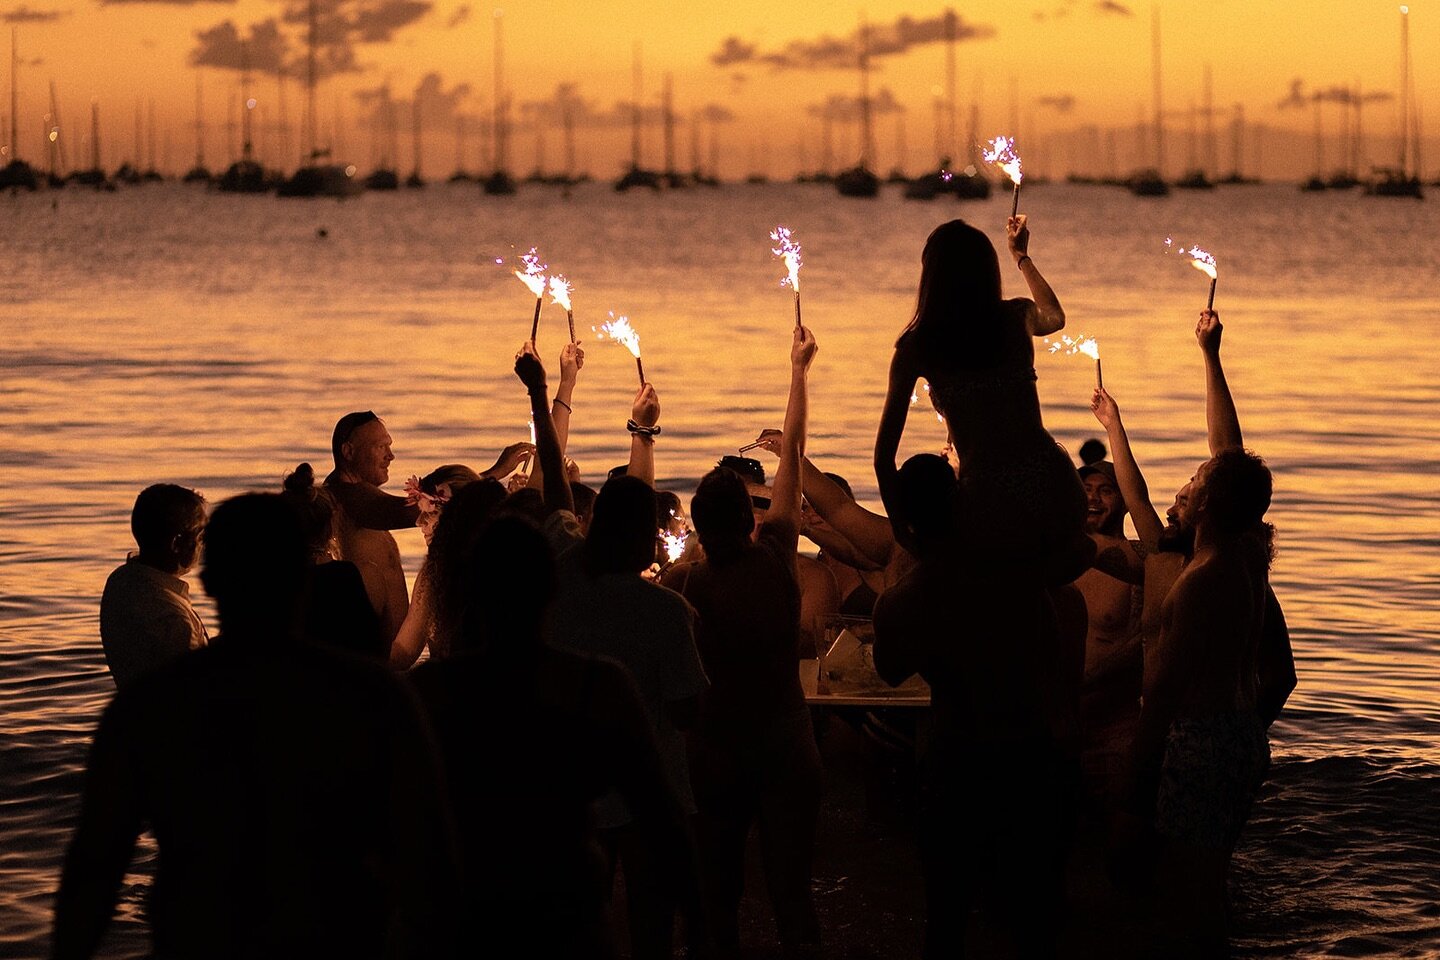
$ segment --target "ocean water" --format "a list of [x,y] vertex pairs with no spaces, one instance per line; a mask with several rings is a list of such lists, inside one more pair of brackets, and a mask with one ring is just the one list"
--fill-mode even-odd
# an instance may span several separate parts
[[[242,490],[271,489],[302,459],[327,468],[329,430],[344,411],[374,408],[396,438],[392,485],[448,461],[487,466],[502,445],[526,437],[526,396],[509,369],[534,307],[507,264],[532,245],[574,281],[577,323],[588,344],[572,422],[571,453],[595,482],[629,450],[624,426],[637,378],[630,355],[590,333],[611,311],[632,318],[663,407],[656,465],[661,487],[687,493],[713,461],[782,419],[793,306],[766,234],[784,222],[804,245],[803,311],[821,346],[812,374],[811,457],[850,479],[863,502],[878,500],[869,464],[890,347],[912,310],[922,241],[938,222],[963,215],[1001,239],[1009,195],[979,203],[842,200],[822,186],[773,185],[620,197],[598,183],[565,198],[545,187],[500,200],[459,184],[337,202],[231,197],[171,184],[122,191],[0,196],[0,462],[7,483],[0,514],[0,954],[44,954],[50,905],[95,720],[113,691],[98,644],[98,597],[106,575],[131,549],[127,514],[137,490],[159,480],[193,485],[215,501]],[[1021,206],[1032,218],[1032,255],[1067,307],[1069,332],[1099,339],[1105,372],[1160,510],[1205,457],[1202,369],[1192,330],[1208,281],[1163,247],[1166,235],[1217,254],[1225,362],[1248,444],[1272,463],[1280,550],[1272,578],[1291,626],[1300,684],[1274,731],[1273,773],[1238,854],[1233,884],[1238,956],[1432,957],[1440,953],[1440,705],[1440,425],[1440,287],[1440,221],[1430,204],[1256,186],[1143,200],[1104,187],[1028,186]],[[1071,449],[1100,431],[1088,409],[1093,363],[1043,352],[1036,358],[1048,426]],[[116,957],[144,953],[143,872],[152,849],[144,846],[105,949]],[[901,454],[941,447],[944,429],[924,406],[914,408]],[[550,364],[567,336],[563,311],[546,307],[539,342]],[[423,551],[419,533],[402,533],[400,544],[412,575]],[[1007,291],[1023,294],[1018,275],[1006,267]],[[196,583],[197,607],[213,616]]]

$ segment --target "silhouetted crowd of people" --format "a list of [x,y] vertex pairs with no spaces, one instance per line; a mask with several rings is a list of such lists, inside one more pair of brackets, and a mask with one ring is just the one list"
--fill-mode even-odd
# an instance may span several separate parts
[[[1086,443],[1079,469],[1042,425],[1032,341],[1063,329],[1064,310],[1030,257],[1026,217],[1008,221],[1008,247],[1031,297],[1003,299],[999,255],[984,234],[959,220],[938,227],[924,248],[916,314],[896,343],[873,459],[886,515],[871,512],[805,455],[812,331],[795,327],[784,425],[757,438],[778,464],[732,455],[699,480],[687,514],[678,495],[653,488],[661,401],[648,382],[636,394],[627,424],[631,456],[595,491],[565,454],[583,349],[565,345],[555,388],[531,341],[513,364],[529,399],[536,440],[507,447],[486,471],[448,463],[388,494],[393,438],[373,411],[341,416],[332,435],[333,472],[320,483],[308,462],[289,473],[280,492],[240,494],[209,511],[200,493],[169,483],[145,488],[131,512],[137,551],[109,577],[101,602],[101,640],[118,692],[100,720],[56,905],[54,957],[88,957],[98,950],[141,830],[150,830],[160,850],[147,913],[157,957],[477,956],[506,941],[537,957],[738,956],[747,838],[757,830],[767,895],[786,955],[826,956],[811,885],[824,773],[802,671],[815,669],[837,615],[872,618],[874,670],[893,686],[920,675],[930,686],[929,709],[849,713],[852,722],[920,728],[913,820],[925,886],[926,958],[964,956],[973,911],[983,911],[1023,957],[1058,957],[1066,916],[1065,871],[1078,827],[1099,827],[1116,888],[1147,893],[1183,955],[1224,955],[1226,867],[1269,763],[1267,732],[1296,682],[1285,623],[1269,582],[1271,473],[1246,449],[1220,360],[1221,322],[1207,309],[1198,320],[1210,454],[1161,521],[1131,449],[1116,400],[1098,388],[1091,404],[1109,444]],[[895,461],[919,379],[950,431],[946,451]],[[392,530],[420,526],[428,551],[411,592]],[[185,576],[197,564],[220,623],[213,639],[190,606]],[[617,944],[611,921],[616,874],[623,875],[629,944]],[[816,558],[798,552],[802,535],[821,549]]]

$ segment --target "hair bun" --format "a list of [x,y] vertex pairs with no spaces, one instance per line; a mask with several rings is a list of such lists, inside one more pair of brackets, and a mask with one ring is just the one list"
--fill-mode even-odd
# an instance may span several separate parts
[[283,486],[286,491],[302,494],[309,494],[314,489],[315,477],[311,464],[307,462],[301,462],[294,471],[286,475]]

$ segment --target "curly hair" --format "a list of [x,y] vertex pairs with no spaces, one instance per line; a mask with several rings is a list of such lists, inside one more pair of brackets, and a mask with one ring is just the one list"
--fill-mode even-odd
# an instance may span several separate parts
[[466,567],[475,545],[507,494],[499,481],[487,478],[464,485],[448,501],[437,522],[422,575],[431,599],[432,620],[430,640],[431,656],[442,658],[450,654],[461,625],[467,596]]

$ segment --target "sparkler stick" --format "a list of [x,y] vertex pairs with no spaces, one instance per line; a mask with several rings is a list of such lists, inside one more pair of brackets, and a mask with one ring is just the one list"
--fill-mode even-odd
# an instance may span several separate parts
[[782,225],[770,233],[770,238],[779,246],[772,248],[772,253],[784,261],[788,275],[781,280],[781,286],[790,286],[794,294],[796,328],[801,327],[801,308],[799,284],[799,272],[802,265],[801,245],[793,239],[790,229]]
[[532,247],[529,253],[520,257],[523,267],[512,272],[536,297],[536,304],[532,324],[531,343],[535,342],[538,332],[538,325],[547,279],[545,275],[546,265],[541,263],[536,249]]
[[1005,172],[1013,183],[1011,218],[1016,217],[1018,210],[1019,191],[1023,176],[1021,168],[1021,159],[1015,148],[1015,142],[1013,138],[1001,136],[988,141],[989,149],[984,150],[982,155],[985,162],[997,165]]
[[566,311],[571,343],[576,343],[573,310],[570,297],[572,287],[569,281],[563,276],[550,276],[548,282],[550,295],[553,302],[563,307]]
[[740,453],[745,453],[762,446],[765,441],[759,440],[742,446],[738,448]]
[[615,318],[612,312],[612,319],[603,324],[601,328],[602,335],[620,344],[630,351],[635,359],[641,386],[645,386],[646,380],[641,357],[639,336],[626,316]]
[[[1214,256],[1196,245],[1192,245],[1187,251],[1182,244],[1178,252],[1190,258],[1191,265],[1196,269],[1207,275],[1210,279],[1207,307],[1207,311],[1213,310],[1213,306],[1218,276],[1217,262]],[[1168,250],[1173,244],[1173,240],[1167,236],[1165,243]]]

